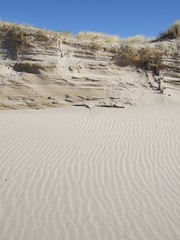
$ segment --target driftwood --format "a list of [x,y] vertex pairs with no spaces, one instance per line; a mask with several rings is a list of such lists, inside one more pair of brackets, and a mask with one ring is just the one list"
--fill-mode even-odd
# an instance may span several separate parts
[[115,104],[111,105],[105,104],[101,104],[103,105],[97,105],[95,106],[100,107],[113,108],[126,108],[124,106],[120,106]]
[[162,82],[165,76],[165,74],[161,77],[160,77],[157,79],[158,87],[157,87],[161,94],[163,94],[165,89],[166,88],[162,86]]
[[89,109],[91,109],[88,105],[83,103],[78,103],[80,104],[73,104],[73,106],[81,107],[85,107]]

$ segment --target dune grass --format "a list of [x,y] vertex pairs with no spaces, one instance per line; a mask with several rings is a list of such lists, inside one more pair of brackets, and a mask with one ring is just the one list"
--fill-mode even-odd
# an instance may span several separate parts
[[80,32],[76,35],[74,35],[70,32],[56,32],[47,30],[40,28],[36,28],[30,25],[24,24],[19,24],[8,22],[0,22],[0,30],[2,37],[4,34],[4,36],[12,38],[27,45],[33,42],[47,42],[51,41],[52,43],[61,39],[68,39],[74,41],[89,42],[90,46],[90,48],[95,49],[93,50],[101,49],[102,45],[106,45],[108,44],[113,45],[117,45],[122,43],[126,43],[129,44],[146,42],[150,41],[150,39],[143,37],[145,36],[139,35],[127,38],[120,38],[119,36],[115,35],[110,35],[102,33],[88,32]]
[[120,39],[118,36],[112,35],[108,35],[103,33],[87,32],[79,32],[75,37],[76,39],[83,40],[98,41],[104,43],[111,43],[115,42],[113,43],[117,43],[121,40]]
[[160,33],[159,37],[160,41],[162,39],[172,39],[179,38],[180,36],[180,20],[177,20],[176,22],[165,31],[161,33]]
[[151,38],[146,38],[146,37],[142,35],[138,35],[126,38],[120,38],[119,36],[115,35],[110,35],[102,33],[90,32],[79,32],[75,37],[76,39],[83,40],[93,41],[99,43],[103,44],[104,43],[116,44],[121,43],[135,43],[148,42],[152,40]]
[[[11,37],[20,41],[21,41],[28,36],[28,37],[33,35],[35,41],[45,41],[61,39],[65,38],[72,39],[76,40],[93,42],[94,45],[100,46],[104,44],[114,44],[125,43],[129,44],[144,43],[149,42],[153,40],[152,38],[147,38],[142,35],[138,35],[126,38],[120,38],[119,36],[115,35],[110,35],[102,33],[90,32],[80,32],[76,35],[74,35],[70,32],[57,32],[46,30],[42,28],[39,29],[27,24],[20,24],[8,22],[0,22],[0,29],[1,35],[6,34],[8,34],[10,38]],[[166,39],[172,39],[180,37],[180,20],[178,20],[170,27],[165,31],[161,33],[157,39],[157,40]],[[94,47],[97,48],[99,47]]]
[[70,38],[73,36],[72,33],[66,32],[55,32],[41,28],[36,28],[30,25],[26,24],[19,24],[8,22],[0,22],[0,32],[2,36],[13,38],[15,40],[25,43],[25,42],[30,44],[30,43],[38,41],[41,42],[48,42],[49,44],[50,40],[52,43],[56,41],[57,41],[58,37],[60,39],[65,37],[69,37]]

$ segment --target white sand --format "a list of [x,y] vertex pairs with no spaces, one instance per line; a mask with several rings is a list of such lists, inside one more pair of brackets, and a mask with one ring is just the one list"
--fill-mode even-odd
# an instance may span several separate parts
[[144,107],[132,107],[125,109],[90,109],[71,107],[58,109],[6,111],[0,111],[0,240],[34,240],[87,239],[91,240],[100,239],[163,240],[180,240],[180,105],[173,104]]

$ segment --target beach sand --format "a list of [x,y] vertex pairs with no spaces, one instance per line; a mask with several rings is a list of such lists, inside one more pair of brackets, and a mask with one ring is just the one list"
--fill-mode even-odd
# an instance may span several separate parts
[[158,105],[129,107],[123,109],[95,108],[91,110],[80,107],[65,107],[53,109],[35,110],[12,110],[0,112],[0,240],[47,240],[74,239],[103,240],[108,239],[125,240],[176,240],[180,239],[180,111],[179,104],[156,104]]

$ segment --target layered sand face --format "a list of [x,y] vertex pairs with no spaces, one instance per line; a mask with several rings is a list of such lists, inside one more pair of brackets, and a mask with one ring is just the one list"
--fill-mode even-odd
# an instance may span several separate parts
[[90,239],[136,239],[157,240],[161,239],[176,240],[180,239],[180,174],[180,146],[180,111],[179,104],[142,107],[131,107],[123,109],[96,109],[91,110],[83,108],[70,107],[58,109],[34,110],[0,111],[0,239],[7,240],[58,239]]

